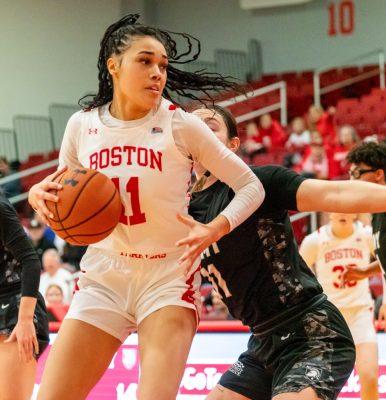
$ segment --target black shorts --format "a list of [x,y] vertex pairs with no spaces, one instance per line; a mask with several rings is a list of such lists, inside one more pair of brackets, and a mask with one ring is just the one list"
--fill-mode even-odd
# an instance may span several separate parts
[[322,400],[335,400],[340,392],[353,369],[355,360],[355,348],[351,334],[344,319],[336,307],[327,301],[308,311],[296,320],[283,325],[264,336],[251,335],[248,345],[248,350],[240,355],[239,359],[221,378],[219,382],[222,386],[254,400],[269,400],[278,394],[297,392],[311,386]]
[[[21,295],[20,293],[10,294],[0,296],[0,335],[10,335],[17,322]],[[33,321],[35,326],[39,347],[39,354],[34,355],[37,360],[49,344],[49,333],[47,313],[44,300],[39,292],[37,299]]]

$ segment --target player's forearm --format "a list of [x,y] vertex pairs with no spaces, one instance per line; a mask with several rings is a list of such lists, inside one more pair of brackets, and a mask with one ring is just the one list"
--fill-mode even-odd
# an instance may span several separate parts
[[211,228],[214,236],[214,241],[218,240],[225,235],[230,232],[230,224],[228,220],[225,216],[221,215],[217,216],[217,217],[207,224],[207,226]]
[[332,212],[355,213],[361,213],[368,212],[373,213],[386,212],[386,186],[370,183],[358,181],[325,181],[310,179],[303,182],[299,188],[297,195],[298,211],[319,211]]
[[379,273],[382,271],[380,265],[378,261],[375,261],[368,265],[368,266],[364,271],[367,277],[370,277]]
[[386,186],[371,183],[356,181],[342,181],[336,183],[337,188],[328,197],[327,201],[335,204],[331,204],[331,208],[339,208],[334,211],[349,212],[366,212],[377,213],[386,211]]
[[21,298],[19,311],[18,318],[19,321],[28,320],[32,320],[34,315],[35,308],[37,299],[33,297],[28,297],[24,296]]

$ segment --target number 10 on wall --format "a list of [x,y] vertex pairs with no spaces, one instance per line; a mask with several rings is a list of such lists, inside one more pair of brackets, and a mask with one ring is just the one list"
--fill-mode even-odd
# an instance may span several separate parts
[[353,0],[340,0],[342,1],[333,2],[329,3],[328,7],[329,17],[329,26],[328,33],[330,36],[345,35],[349,35],[353,33],[355,26],[355,5]]

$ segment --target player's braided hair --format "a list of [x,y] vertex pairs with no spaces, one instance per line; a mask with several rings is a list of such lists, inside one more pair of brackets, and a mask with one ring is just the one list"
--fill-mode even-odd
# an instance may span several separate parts
[[[99,89],[97,95],[87,95],[79,100],[79,105],[84,108],[91,109],[107,103],[113,99],[113,85],[111,76],[107,68],[107,61],[113,54],[118,55],[123,53],[130,45],[133,37],[141,37],[150,36],[161,42],[165,46],[169,61],[166,86],[163,92],[164,97],[174,102],[178,103],[172,96],[172,92],[187,99],[202,101],[201,96],[205,95],[207,100],[213,101],[211,92],[217,92],[232,89],[237,90],[237,84],[233,79],[214,73],[208,73],[201,70],[194,72],[183,71],[175,67],[175,65],[188,63],[197,59],[201,50],[199,40],[188,34],[172,32],[141,24],[137,22],[140,14],[129,14],[119,20],[108,27],[101,41],[98,62],[98,69]],[[177,44],[172,35],[185,40],[187,44],[187,50],[179,54],[177,48]],[[197,49],[193,49],[195,42]],[[193,92],[199,92],[197,96]]]
[[386,177],[386,143],[382,142],[379,144],[371,142],[369,143],[365,143],[361,145],[356,147],[347,155],[347,159],[349,163],[359,164],[362,163],[367,165],[372,168],[381,169],[385,172]]

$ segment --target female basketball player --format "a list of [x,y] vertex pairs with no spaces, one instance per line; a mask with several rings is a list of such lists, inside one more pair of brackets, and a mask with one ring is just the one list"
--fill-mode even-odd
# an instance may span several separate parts
[[34,384],[38,356],[43,352],[48,343],[48,321],[43,300],[38,291],[41,268],[40,261],[17,216],[16,212],[0,189],[0,328],[0,399],[5,400],[25,400],[30,399]]
[[[240,400],[244,399],[263,400],[335,400],[352,370],[355,359],[355,347],[349,330],[342,316],[335,306],[328,301],[315,277],[300,256],[295,242],[287,210],[309,211],[313,210],[347,212],[379,211],[386,209],[386,188],[361,182],[325,181],[304,178],[281,166],[252,167],[263,184],[266,196],[263,203],[255,213],[236,229],[209,247],[202,255],[202,274],[208,278],[220,293],[231,314],[250,327],[254,334],[250,338],[248,349],[222,377],[219,383],[209,395],[207,400]],[[189,211],[194,218],[204,223],[211,220],[227,206],[234,196],[232,189],[198,164],[196,168],[199,179],[192,195]],[[218,107],[213,109],[198,109],[194,113],[208,124],[217,137],[234,152],[239,146],[235,121],[229,113]]]
[[[137,17],[130,15],[111,25],[102,39],[99,61],[99,93],[87,103],[84,111],[75,114],[69,121],[60,151],[60,165],[89,167],[101,171],[112,179],[120,190],[124,208],[120,224],[107,239],[89,248],[81,263],[83,273],[69,311],[48,359],[38,399],[84,399],[103,374],[120,345],[132,331],[138,330],[141,373],[137,395],[140,400],[170,400],[175,399],[197,323],[197,308],[199,304],[199,256],[206,247],[233,229],[258,208],[264,196],[261,184],[249,168],[215,138],[209,128],[196,117],[176,108],[169,100],[171,90],[195,100],[197,96],[185,91],[224,90],[233,84],[218,75],[183,72],[167,63],[182,64],[181,57],[191,54],[192,37],[182,34],[190,46],[186,53],[178,55],[175,42],[168,32],[138,24]],[[187,216],[188,192],[193,160],[197,160],[236,191],[235,199],[221,214],[205,225],[194,221]],[[59,186],[45,181],[33,187],[30,193],[30,203],[42,215],[49,215],[44,202],[57,199],[46,190]]]
[[362,269],[367,267],[374,252],[374,247],[371,228],[366,228],[359,222],[355,223],[356,214],[331,213],[329,223],[306,237],[301,244],[300,253],[308,266],[312,268],[329,299],[343,314],[352,334],[356,348],[356,366],[358,371],[361,387],[361,400],[375,400],[379,399],[378,388],[378,359],[377,340],[374,325],[374,303],[371,296],[368,279],[348,282],[343,286],[341,282],[341,276],[348,266]]

